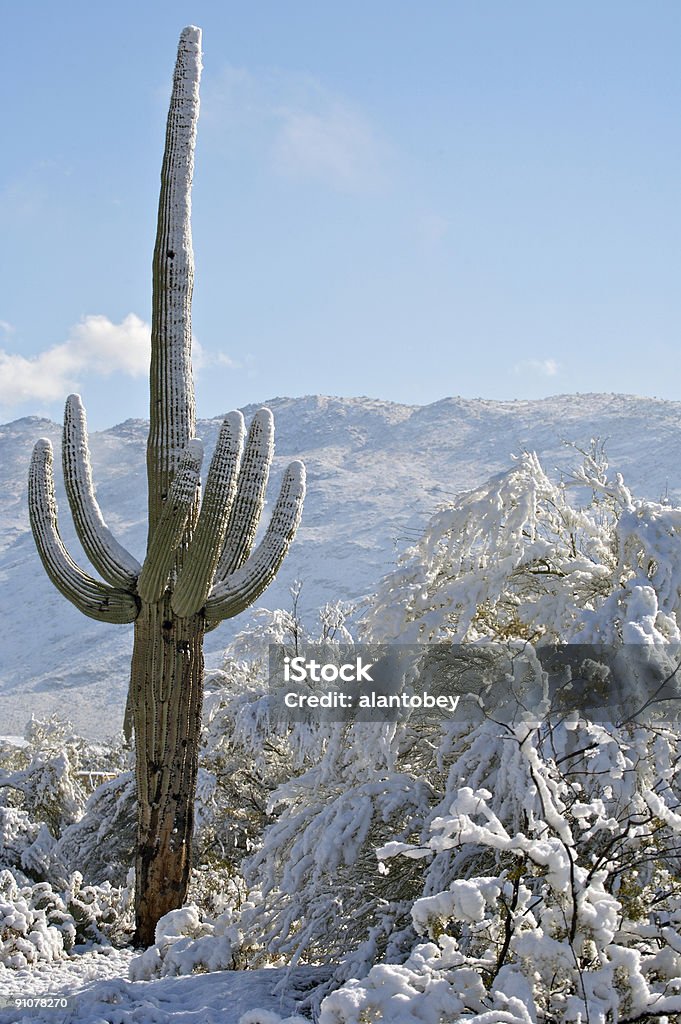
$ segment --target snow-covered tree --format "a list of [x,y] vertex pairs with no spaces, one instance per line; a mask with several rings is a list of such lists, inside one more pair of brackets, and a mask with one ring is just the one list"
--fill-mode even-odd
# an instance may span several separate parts
[[[380,963],[328,996],[322,1005],[320,1024],[354,1024],[380,1018],[403,1024],[417,1020],[457,1019],[479,1024],[528,1024],[540,1021],[641,1021],[681,1013],[681,796],[678,777],[679,737],[661,712],[645,725],[634,716],[619,725],[589,721],[578,714],[519,714],[512,725],[497,719],[498,708],[480,698],[482,721],[453,721],[444,726],[436,757],[448,773],[439,800],[432,807],[417,843],[394,838],[377,849],[380,870],[388,875],[402,859],[422,866],[422,889],[410,912],[415,930],[424,936],[403,964]],[[677,553],[681,509],[633,498],[620,477],[608,479],[605,462],[588,453],[573,477],[559,485],[550,482],[535,455],[525,454],[513,467],[439,512],[381,587],[364,620],[365,635],[403,641],[508,642],[522,648],[525,643],[636,643],[675,668],[679,625],[681,562]],[[569,487],[579,487],[587,503],[568,502]]]
[[679,752],[678,735],[666,729],[629,728],[624,732],[574,718],[557,724],[548,720],[504,728],[489,720],[477,727],[452,731],[440,752],[450,758],[449,777],[440,803],[434,807],[419,843],[389,842],[377,851],[384,873],[404,858],[422,867],[422,893],[410,910],[415,928],[423,937],[403,964],[375,964],[364,978],[359,975],[324,1000],[320,1017],[321,1024],[355,1024],[381,1018],[400,1024],[420,1020],[454,1019],[486,1024],[501,1022],[648,1020],[650,1014],[681,1012],[678,980],[681,970],[681,821],[676,769]]
[[[395,571],[384,578],[364,617],[362,636],[384,642],[417,643],[441,640],[456,642],[516,639],[563,643],[680,642],[678,617],[681,606],[681,560],[678,556],[681,510],[661,503],[634,498],[619,474],[609,480],[603,452],[594,444],[570,478],[557,484],[548,477],[535,453],[522,454],[511,468],[461,496],[432,516],[421,538],[403,554]],[[581,500],[569,501],[572,490]]]

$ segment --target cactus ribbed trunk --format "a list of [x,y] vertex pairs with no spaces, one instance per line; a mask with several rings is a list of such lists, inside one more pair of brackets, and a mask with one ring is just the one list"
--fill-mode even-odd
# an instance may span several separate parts
[[163,600],[143,607],[136,621],[130,692],[136,740],[138,807],[138,839],[136,857],[136,900],[137,942],[146,946],[153,943],[155,924],[161,916],[183,904],[189,880],[194,801],[198,764],[198,740],[200,735],[203,683],[203,618],[201,614],[183,618],[173,617],[167,596]]
[[[150,569],[158,565],[160,585],[147,594],[140,576],[141,611],[136,620],[131,670],[130,699],[135,734],[138,822],[136,865],[136,940],[143,945],[153,944],[155,924],[161,916],[184,903],[189,879],[203,688],[203,613],[178,619],[169,604],[198,515],[199,489],[196,477],[188,479],[176,535],[171,538],[162,525],[173,483],[195,431],[195,408],[191,359],[191,307],[194,273],[191,227],[191,190],[199,101],[201,30],[190,28],[181,33],[167,123],[152,271],[152,307],[150,384],[150,426],[147,447],[149,530],[146,564]],[[157,546],[160,537],[170,558],[163,564]]]
[[161,513],[171,482],[185,447],[195,432],[195,405],[191,359],[191,307],[194,278],[194,266],[191,227],[191,194],[199,105],[199,84],[201,68],[201,31],[191,26],[181,33],[167,122],[157,222],[157,229],[152,265],[152,305],[150,383],[150,427],[147,446],[148,498],[150,535]]
[[158,918],[184,903],[191,869],[193,810],[198,767],[203,685],[203,641],[205,632],[251,605],[274,578],[300,522],[305,490],[305,467],[294,461],[286,471],[268,529],[258,547],[252,551],[263,507],[273,448],[273,418],[268,409],[254,415],[245,444],[243,416],[238,411],[225,417],[207,476],[204,500],[200,502],[201,443],[195,437],[195,412],[191,360],[191,303],[194,273],[190,222],[192,181],[201,71],[200,30],[191,26],[181,33],[166,132],[153,271],[150,389],[150,429],[147,450],[149,528],[146,555],[142,565],[116,541],[101,515],[92,480],[85,413],[78,395],[67,401],[62,448],[66,490],[78,537],[102,582],[78,567],[61,540],[52,468],[53,458],[51,442],[43,438],[35,445],[29,473],[29,512],[34,539],[45,570],[56,587],[87,616],[110,623],[136,623],[125,729],[129,737],[134,727],[138,807],[138,845],[136,859],[136,940],[143,945],[153,944]]

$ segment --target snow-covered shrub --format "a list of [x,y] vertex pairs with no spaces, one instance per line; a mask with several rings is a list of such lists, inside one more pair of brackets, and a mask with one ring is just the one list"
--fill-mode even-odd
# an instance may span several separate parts
[[205,703],[205,723],[201,755],[202,774],[197,787],[198,821],[195,836],[196,857],[199,863],[214,862],[235,869],[262,832],[268,780],[277,774],[276,741],[272,737],[272,747],[267,747],[268,722],[258,714],[267,702],[265,679],[259,674],[254,682],[251,671],[235,663],[227,673],[216,673],[209,679]]
[[200,862],[221,860],[225,867],[237,868],[244,856],[258,846],[268,819],[267,803],[277,788],[318,760],[324,749],[324,738],[313,731],[294,730],[272,715],[268,683],[269,644],[280,644],[293,655],[302,644],[324,641],[328,643],[353,642],[345,624],[346,609],[340,604],[328,604],[320,611],[318,621],[311,630],[303,623],[297,612],[300,584],[292,588],[292,611],[258,609],[252,616],[250,627],[239,634],[227,650],[222,669],[208,676],[205,701],[205,722],[201,755],[202,775],[199,781],[197,804],[199,816],[195,840]]
[[74,944],[76,936],[76,928],[63,900],[59,895],[54,893],[48,883],[39,883],[33,886],[19,886],[11,872],[3,869],[0,873],[0,963],[12,968],[22,968],[40,961],[50,962],[62,958]]
[[[522,455],[509,470],[491,478],[486,484],[462,495],[433,516],[419,541],[403,554],[395,571],[384,578],[363,619],[362,636],[382,642],[414,643],[441,640],[456,642],[515,639],[563,643],[678,642],[681,638],[677,617],[681,607],[681,560],[678,556],[681,509],[634,498],[619,475],[609,480],[605,459],[595,446],[569,480],[556,484],[549,479],[534,452]],[[570,489],[576,489],[579,496],[591,496],[584,508],[568,500]]]
[[[0,755],[0,867],[12,870],[21,884],[45,880],[59,888],[65,886],[70,875],[87,861],[88,855],[79,848],[72,864],[64,854],[68,846],[60,847],[65,835],[78,827],[88,804],[88,794],[102,777],[109,777],[119,769],[124,757],[120,748],[89,743],[73,734],[68,723],[54,717],[45,721],[31,719],[26,728],[24,747],[3,745]],[[107,846],[111,846],[113,832],[100,835],[91,853],[103,860],[107,861]]]
[[240,912],[252,897],[239,870],[229,863],[220,860],[208,859],[203,864],[198,864],[192,869],[188,892],[188,899],[199,907],[203,915],[210,919],[217,918],[225,911]]
[[[0,738],[0,776],[10,775],[26,766],[28,760],[24,751],[24,741],[15,742],[7,738]],[[15,792],[10,788],[0,788],[0,806],[17,804],[13,797]]]
[[393,876],[389,887],[375,869],[375,846],[397,832],[406,839],[417,835],[429,806],[438,795],[431,744],[421,744],[409,725],[386,724],[378,736],[374,725],[363,723],[293,723],[273,713],[274,703],[268,689],[269,645],[277,643],[293,656],[310,643],[338,644],[352,642],[342,605],[325,605],[315,629],[308,629],[295,612],[299,589],[294,590],[294,611],[259,611],[250,630],[239,635],[229,649],[222,673],[210,680],[207,698],[208,717],[202,761],[218,782],[214,792],[221,805],[214,817],[214,843],[229,864],[243,866],[250,902],[240,916],[252,962],[303,958],[314,961],[337,959],[361,947],[357,962],[365,966],[391,943],[403,953],[405,926],[413,939],[408,910],[420,889],[405,866],[402,890],[398,895]]
[[[416,931],[432,940],[416,945],[405,964],[374,966],[365,979],[350,982],[323,1002],[320,1024],[348,1024],[380,1018],[399,1024],[450,1014],[467,1021],[554,1021],[636,1019],[647,1011],[680,1012],[681,940],[681,874],[678,856],[681,818],[674,809],[679,801],[674,774],[679,752],[679,737],[665,728],[619,730],[578,720],[502,727],[491,721],[457,737],[458,753],[451,766],[448,790],[420,844],[389,843],[378,851],[386,872],[403,856],[424,864],[423,895],[413,903],[412,916]],[[480,777],[488,779],[487,788],[475,788]]]
[[[416,931],[426,930],[456,953],[457,989],[436,978],[452,1012],[500,1014],[494,1020],[529,1019],[523,1001],[533,986],[515,970],[516,940],[508,938],[507,921],[542,898],[542,937],[566,943],[573,970],[562,992],[552,990],[547,968],[537,983],[538,998],[560,1015],[563,995],[573,1009],[593,950],[614,944],[647,956],[644,946],[608,934],[606,921],[632,922],[664,891],[668,900],[654,905],[672,921],[678,889],[677,836],[668,821],[662,829],[642,795],[657,791],[669,813],[677,813],[673,731],[615,730],[583,721],[562,733],[550,722],[522,739],[489,722],[291,725],[281,734],[268,722],[268,697],[255,688],[229,709],[228,749],[235,762],[245,749],[250,767],[263,753],[271,739],[291,773],[269,795],[270,824],[245,867],[247,879],[262,889],[263,900],[241,917],[245,932],[262,934],[268,955],[315,960],[344,959],[335,978],[366,973],[379,957],[385,962],[370,975],[388,985],[389,961],[401,961],[413,975],[415,997],[432,987],[414,966],[425,958],[443,967],[441,946],[406,957]],[[535,456],[525,455],[512,469],[435,516],[425,535],[382,586],[364,621],[364,635],[373,640],[553,642],[677,642],[680,576],[676,570],[676,539],[681,513],[665,505],[636,501],[619,478],[609,482],[604,463],[588,455],[569,483],[551,484]],[[490,809],[508,835],[544,845],[544,869],[523,850],[469,840],[435,850],[431,824],[447,815],[465,789],[492,793]],[[561,935],[555,922],[567,913],[560,887],[545,865],[568,833],[578,837],[578,859],[564,861],[579,884],[573,935]],[[561,795],[553,819],[541,784],[537,787],[520,753],[533,752],[532,772]],[[392,857],[382,872],[372,865],[376,846],[411,856]],[[568,503],[570,485],[591,499],[584,509]],[[373,1004],[359,1002],[352,996],[358,1020],[371,1019]],[[573,952],[581,914],[585,921],[581,953]],[[418,1008],[427,1020],[438,1000]],[[658,927],[646,916],[644,930]],[[575,755],[580,743],[589,754]]]
[[66,827],[55,845],[55,854],[67,875],[77,871],[81,873],[88,883],[96,885],[106,883],[119,887],[125,885],[128,873],[133,862],[136,837],[136,793],[133,772],[127,771],[107,780],[97,787],[89,796],[80,819]]
[[180,909],[169,912],[159,920],[155,932],[155,943],[131,961],[129,972],[132,980],[146,980],[157,977],[185,975],[200,971],[231,969],[241,966],[240,952],[242,936],[238,926],[238,914],[228,909],[216,918],[206,919],[195,904],[189,904]]
[[130,941],[134,931],[134,876],[131,868],[124,885],[116,886],[107,881],[96,885],[84,884],[82,875],[76,871],[68,880],[68,886],[63,895],[68,911],[72,918],[76,929],[76,940],[78,944],[122,945]]
[[[446,783],[417,841],[405,842],[398,836],[379,847],[380,870],[388,875],[404,859],[422,866],[422,891],[410,910],[415,930],[424,937],[402,964],[381,963],[342,986],[323,1001],[319,1024],[357,1024],[382,1018],[398,1024],[455,1019],[484,1024],[651,1019],[681,1013],[681,831],[678,729],[659,715],[646,726],[634,715],[618,726],[563,714],[533,720],[519,708],[513,724],[495,721],[495,707],[482,707],[482,720],[445,724],[436,757],[447,770]],[[681,600],[680,509],[634,499],[620,477],[608,481],[605,463],[588,454],[570,482],[592,497],[582,509],[567,502],[568,485],[553,485],[533,455],[525,455],[513,467],[435,515],[422,538],[383,583],[363,622],[366,637],[413,642],[426,641],[644,644],[651,659],[676,661]]]
[[[67,908],[76,929],[76,943],[120,944],[129,941],[133,930],[133,888],[130,878],[136,840],[136,793],[132,771],[125,770],[130,756],[119,744],[92,744],[72,734],[68,724],[55,718],[45,722],[31,720],[26,731],[26,744],[22,747],[7,745],[0,752],[0,867],[10,871],[21,891],[45,884]],[[200,904],[203,913],[215,918],[227,908],[236,907],[246,898],[242,880],[212,840],[221,831],[215,815],[226,802],[213,773],[201,766],[196,804],[197,842],[189,896]],[[49,817],[50,827],[39,816]]]
[[46,823],[53,836],[59,837],[66,827],[81,820],[89,794],[102,777],[110,777],[123,770],[126,756],[121,747],[108,744],[92,744],[73,734],[71,724],[53,716],[45,721],[32,718],[25,729],[26,746],[15,750],[11,759],[11,768],[4,759],[0,764],[0,790],[11,791],[13,801],[23,807],[33,820]]
[[119,745],[92,744],[72,734],[69,724],[54,718],[46,721],[30,720],[25,733],[26,744],[22,747],[4,748],[0,754],[0,860],[5,904],[3,962],[12,966],[63,956],[76,944],[126,942],[132,934],[132,887],[127,883],[132,847],[128,817],[134,814],[134,788],[131,796],[130,774],[120,774],[127,756]]
[[389,956],[401,958],[413,936],[409,919],[409,907],[420,890],[419,869],[407,861],[389,881],[376,871],[375,848],[391,836],[406,841],[419,834],[444,781],[432,757],[433,748],[425,735],[418,739],[407,723],[333,723],[317,726],[325,744],[316,764],[278,787],[271,796],[269,809],[276,817],[265,831],[261,846],[244,865],[246,879],[261,889],[262,898],[244,918],[244,929],[261,933],[268,955],[318,962],[346,960],[343,972],[365,969],[387,950]]
[[54,873],[56,858],[54,851],[55,843],[54,839],[45,825],[33,822],[22,808],[10,806],[0,806],[0,868],[11,870],[20,884],[30,884],[31,880],[45,879]]
[[0,962],[8,967],[19,968],[42,961],[51,961],[68,955],[75,946],[129,941],[133,930],[132,906],[133,902],[133,888],[116,889],[107,883],[102,886],[84,886],[82,876],[76,873],[68,881],[64,889],[56,888],[46,881],[22,885],[13,872],[3,869],[0,873]]

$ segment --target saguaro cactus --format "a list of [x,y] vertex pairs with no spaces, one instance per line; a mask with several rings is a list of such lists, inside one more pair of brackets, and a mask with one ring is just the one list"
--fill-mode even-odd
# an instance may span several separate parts
[[191,308],[193,261],[190,222],[192,181],[201,67],[200,30],[191,26],[181,33],[167,124],[153,270],[152,347],[150,377],[150,427],[147,450],[149,530],[146,555],[142,566],[117,542],[104,522],[93,488],[84,409],[78,395],[67,399],[62,445],[64,478],[69,502],[82,547],[102,580],[91,577],[69,555],[59,535],[50,442],[42,438],[35,446],[29,476],[29,510],[34,539],[47,574],[59,590],[86,615],[107,622],[134,623],[134,640],[126,725],[134,727],[138,804],[138,841],[136,863],[137,940],[151,944],[157,919],[183,903],[188,883],[203,689],[203,640],[205,632],[251,605],[274,578],[300,521],[305,485],[304,465],[297,461],[288,466],[269,526],[254,551],[254,541],[263,506],[273,450],[273,418],[267,408],[255,414],[246,439],[242,415],[233,411],[223,422],[208,474],[203,501],[200,497],[201,442],[194,438],[195,415],[191,361]]

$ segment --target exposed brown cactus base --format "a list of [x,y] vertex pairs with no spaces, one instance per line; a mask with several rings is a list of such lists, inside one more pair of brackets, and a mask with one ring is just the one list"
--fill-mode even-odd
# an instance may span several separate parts
[[166,913],[183,905],[186,894],[191,866],[193,811],[198,766],[203,688],[203,617],[199,615],[183,618],[173,617],[167,596],[154,605],[144,604],[136,621],[130,692],[136,741],[138,814],[138,843],[136,859],[136,944],[146,946],[153,944],[156,921]]

